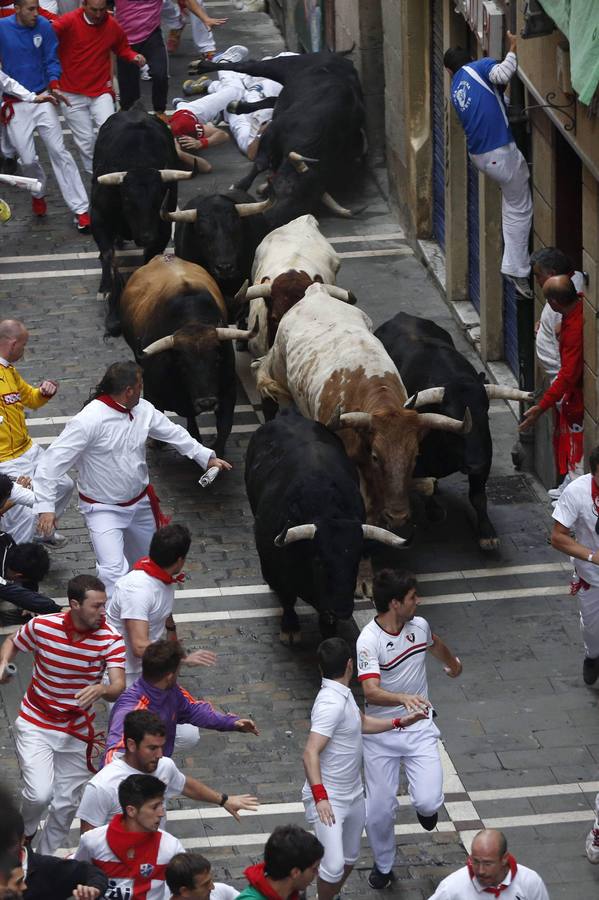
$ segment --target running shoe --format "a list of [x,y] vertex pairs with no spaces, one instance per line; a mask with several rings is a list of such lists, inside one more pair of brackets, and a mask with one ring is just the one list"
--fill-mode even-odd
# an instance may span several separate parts
[[376,890],[380,890],[390,885],[396,878],[392,870],[387,873],[381,872],[374,864],[368,876],[368,883],[370,887]]
[[[599,827],[594,827],[587,835],[585,846],[587,858],[593,864],[599,864]],[[594,826],[598,825],[597,821],[595,821]]]
[[212,79],[207,75],[203,75],[196,79],[189,79],[183,82],[182,88],[184,93],[188,96],[205,94]]
[[214,55],[211,62],[218,63],[240,63],[249,57],[249,49],[243,45],[234,45],[221,52]]
[[89,212],[85,212],[80,214],[76,214],[75,222],[77,229],[80,233],[89,233],[90,229],[91,223]]

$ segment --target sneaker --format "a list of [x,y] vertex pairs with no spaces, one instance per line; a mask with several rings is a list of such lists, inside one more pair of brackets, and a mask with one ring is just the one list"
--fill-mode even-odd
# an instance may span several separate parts
[[181,97],[174,97],[172,103],[173,109],[175,109],[176,111],[177,106],[183,103],[186,103],[187,101],[185,98]]
[[208,75],[203,75],[195,80],[191,79],[184,81],[182,87],[183,91],[187,96],[194,95],[200,95],[206,93],[209,84],[211,80]]
[[[591,864],[599,864],[599,827],[594,827],[588,834],[586,838],[585,846],[587,858]],[[598,825],[597,821],[594,822],[595,826]]]
[[40,217],[44,217],[47,213],[47,205],[46,201],[44,197],[38,198],[32,197],[32,211],[34,215]]
[[90,229],[91,223],[89,212],[85,212],[80,214],[76,214],[75,221],[77,229],[80,233],[89,233]]
[[151,74],[150,76],[149,66],[146,64],[140,68],[140,76],[141,80],[147,81],[151,80]]
[[215,51],[205,51],[207,52],[201,53],[199,57],[191,61],[188,65],[188,70],[189,74],[197,74],[197,70],[199,66],[205,62],[209,62],[212,61],[215,55]]
[[504,275],[504,278],[514,286],[518,294],[528,299],[532,299],[534,295],[530,285],[530,281],[529,277],[521,277],[510,275]]
[[599,677],[599,658],[593,658],[585,657],[583,664],[583,677],[584,683],[590,686],[594,684]]
[[396,878],[392,870],[387,873],[382,873],[374,864],[368,876],[368,883],[370,887],[376,890],[380,890],[390,885]]
[[33,541],[44,544],[46,546],[57,548],[63,547],[68,542],[68,538],[66,536],[55,530],[51,536],[47,537],[37,534],[33,536]]
[[418,820],[423,828],[428,831],[432,831],[436,827],[438,819],[438,813],[436,812],[429,816],[424,816],[419,813],[417,815]]
[[212,59],[212,62],[217,63],[239,63],[248,58],[249,56],[249,49],[242,45],[234,45],[223,51],[215,54]]
[[549,497],[553,499],[559,499],[559,498],[567,486],[572,480],[571,474],[568,472],[559,486],[553,489],[547,491]]

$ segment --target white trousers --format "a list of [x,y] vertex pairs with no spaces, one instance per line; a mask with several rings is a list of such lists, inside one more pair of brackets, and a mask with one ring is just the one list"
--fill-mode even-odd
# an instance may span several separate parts
[[319,866],[319,877],[328,883],[335,884],[343,878],[345,866],[354,865],[359,856],[361,839],[366,813],[364,796],[361,796],[350,802],[346,802],[330,799],[336,822],[331,826],[323,824],[319,817],[313,800],[304,801],[307,822],[311,825],[318,839],[326,850]]
[[70,103],[70,108],[64,103],[61,107],[64,116],[79,152],[84,170],[91,175],[92,169],[93,155],[97,131],[101,126],[115,111],[114,99],[110,93],[104,93],[96,97],[89,97],[85,95],[63,92]]
[[[197,16],[190,14],[193,41],[198,50],[203,53],[212,52],[216,49],[216,46],[212,30],[206,27],[203,23]],[[204,9],[204,4],[199,0],[198,1]]]
[[582,634],[586,656],[594,659],[599,658],[599,586],[591,585],[588,590],[581,588],[576,595],[578,600],[580,613],[580,626]]
[[132,506],[122,507],[97,503],[90,504],[80,500],[79,508],[84,516],[95,552],[97,576],[105,583],[107,597],[111,597],[114,585],[118,579],[129,571],[134,562],[148,554],[151,540],[156,528],[155,522],[148,497],[144,497]]
[[499,184],[502,194],[502,226],[504,242],[504,250],[501,268],[503,274],[526,278],[530,272],[530,259],[528,247],[533,214],[532,198],[529,183],[529,171],[526,161],[514,142],[492,151],[471,156],[471,160],[478,170],[487,175]]
[[[198,119],[204,123],[211,123],[219,120],[228,103],[241,99],[243,95],[243,85],[240,89],[234,85],[222,85],[221,87],[197,99],[184,102],[177,105],[177,110],[190,110]],[[212,84],[220,85],[220,81],[216,81]]]
[[[2,529],[10,534],[18,544],[31,541],[35,532],[37,517],[32,508],[16,505],[2,517]],[[40,445],[34,443],[25,453],[15,459],[0,463],[0,472],[12,476],[26,475],[35,481],[35,472],[42,459],[44,451]],[[57,488],[56,517],[60,518],[69,503],[75,484],[67,474],[58,479]]]
[[58,731],[51,731],[33,725],[19,716],[14,723],[15,742],[23,779],[22,808],[26,835],[33,835],[46,808],[50,806],[37,850],[43,854],[54,854],[58,848],[68,846],[66,842],[71,824],[80,800],[84,785],[91,776],[86,763],[86,746],[83,741]]
[[384,873],[390,872],[394,862],[396,852],[394,824],[398,808],[397,793],[399,786],[400,769],[402,762],[408,781],[410,799],[417,812],[424,816],[429,816],[435,813],[443,803],[443,773],[438,747],[439,730],[431,720],[424,728],[363,736],[365,781],[366,787],[366,830],[377,868]]
[[22,102],[14,105],[14,116],[6,127],[8,139],[14,147],[20,159],[22,174],[27,177],[32,177],[40,180],[42,186],[40,191],[32,196],[40,198],[46,195],[46,176],[37,156],[34,141],[34,130],[36,130],[46,146],[50,160],[60,190],[67,207],[77,215],[87,211],[89,204],[86,192],[74,159],[65,146],[58,116],[55,108],[48,103],[34,104]]

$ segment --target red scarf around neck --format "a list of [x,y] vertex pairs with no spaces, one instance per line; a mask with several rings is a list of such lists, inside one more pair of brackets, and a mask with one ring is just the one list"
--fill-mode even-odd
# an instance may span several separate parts
[[134,419],[132,412],[128,409],[115,401],[110,395],[106,394],[100,394],[96,399],[106,405],[112,409],[122,413],[123,414],[128,414],[130,420]]
[[140,570],[166,584],[184,583],[185,579],[185,574],[181,573],[175,576],[171,576],[166,570],[161,567],[148,557],[142,557],[132,566],[133,570]]
[[[503,891],[507,890],[513,881],[517,873],[517,863],[514,857],[510,854],[508,854],[508,863],[511,876],[510,884],[500,884],[495,887],[489,887],[483,888],[483,892],[493,894],[497,899]],[[470,877],[473,880],[476,876],[469,857],[467,861],[467,866]]]
[[106,840],[109,848],[119,861],[113,862],[94,859],[94,864],[102,870],[108,878],[133,880],[133,891],[132,900],[145,900],[153,880],[164,881],[166,866],[157,864],[162,832],[131,832],[124,828],[124,815],[115,815],[109,824],[106,833]]
[[[64,614],[63,621],[63,625],[68,639],[70,643],[78,642],[83,639],[88,631],[92,629],[86,629],[82,630],[75,626],[73,620],[71,611],[69,610]],[[101,629],[105,624],[105,618],[103,618],[99,626]],[[76,641],[75,635],[79,636]]]
[[[244,870],[244,874],[250,885],[260,892],[268,900],[282,900],[281,896],[272,888],[265,874],[265,865],[264,862],[251,866]],[[287,900],[298,900],[299,894],[295,891]]]

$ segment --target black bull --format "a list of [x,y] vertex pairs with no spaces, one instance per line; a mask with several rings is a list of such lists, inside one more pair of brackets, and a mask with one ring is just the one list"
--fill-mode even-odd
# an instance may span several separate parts
[[[462,419],[468,407],[472,418],[471,432],[461,435],[432,430],[421,442],[414,477],[442,478],[458,471],[467,474],[469,482],[469,498],[476,515],[479,547],[484,550],[497,549],[499,540],[487,511],[486,485],[491,468],[493,449],[489,423],[489,400],[494,398],[523,400],[531,398],[527,392],[485,383],[485,374],[477,372],[464,356],[457,350],[450,335],[433,321],[400,312],[392,319],[380,326],[375,333],[398,369],[409,397],[416,395],[413,406],[421,411],[435,412],[458,419]],[[427,389],[433,389],[434,396],[427,397]]]
[[91,198],[91,230],[99,251],[102,264],[102,276],[99,292],[106,297],[111,293],[118,275],[114,266],[115,244],[125,240],[133,240],[137,246],[144,248],[144,263],[164,250],[170,238],[172,224],[161,217],[161,212],[177,208],[177,180],[191,177],[191,173],[181,171],[173,137],[169,128],[159,119],[150,115],[138,104],[129,110],[118,112],[110,117],[99,130],[94,153]]
[[[317,53],[238,63],[201,63],[200,71],[209,72],[221,70],[238,71],[249,75],[268,78],[283,84],[283,89],[276,101],[272,122],[262,135],[254,163],[248,175],[236,184],[239,189],[248,190],[258,173],[270,168],[275,172],[269,183],[269,192],[275,203],[266,215],[271,229],[304,214],[317,211],[322,200],[339,214],[347,215],[348,211],[336,205],[327,192],[343,181],[350,165],[364,154],[364,104],[358,75],[351,61],[342,55],[328,52]],[[298,154],[308,161],[303,162],[289,154]]]
[[291,644],[298,641],[300,627],[294,607],[298,596],[318,611],[321,631],[326,637],[334,632],[337,620],[350,618],[353,612],[355,584],[361,557],[369,552],[369,542],[374,540],[398,548],[405,542],[385,530],[365,525],[365,512],[356,468],[348,458],[341,441],[322,424],[303,418],[294,408],[284,412],[258,429],[251,439],[247,450],[245,474],[246,490],[255,520],[255,538],[264,579],[277,594],[282,607],[281,641]]

